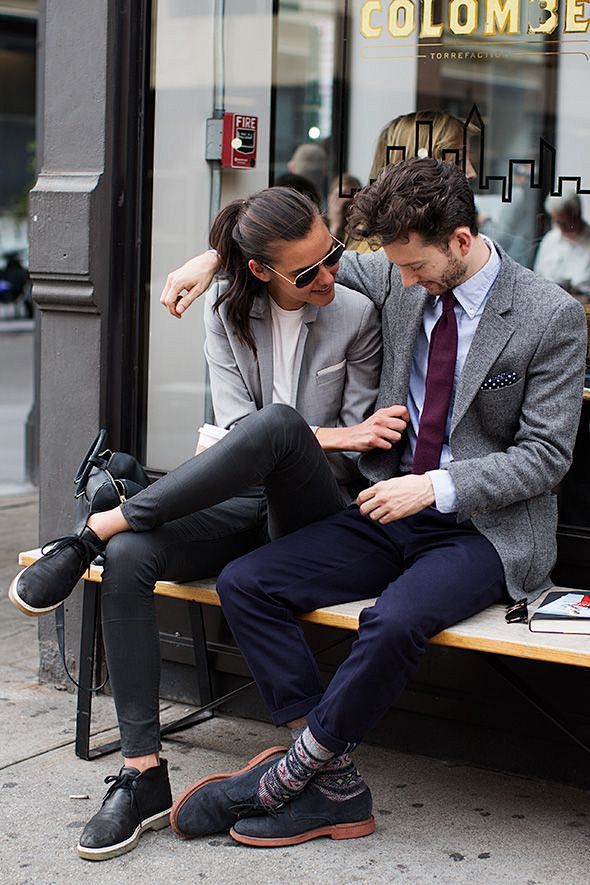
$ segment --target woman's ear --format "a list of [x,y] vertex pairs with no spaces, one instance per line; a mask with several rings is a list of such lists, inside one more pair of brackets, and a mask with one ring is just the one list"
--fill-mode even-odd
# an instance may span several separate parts
[[265,266],[258,261],[254,259],[250,259],[248,262],[248,267],[254,276],[258,279],[264,282],[269,282],[271,279],[271,275]]

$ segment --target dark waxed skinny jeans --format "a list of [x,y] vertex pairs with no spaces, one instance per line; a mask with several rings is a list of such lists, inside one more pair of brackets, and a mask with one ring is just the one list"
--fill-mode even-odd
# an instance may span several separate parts
[[156,580],[194,580],[218,574],[228,562],[265,544],[269,537],[279,537],[343,509],[346,502],[317,439],[303,418],[289,406],[273,404],[241,420],[225,437],[209,449],[176,468],[122,505],[122,512],[133,530],[115,535],[107,544],[101,592],[103,632],[107,663],[120,728],[122,752],[128,758],[156,753],[160,747],[159,704],[160,651],[153,590]]

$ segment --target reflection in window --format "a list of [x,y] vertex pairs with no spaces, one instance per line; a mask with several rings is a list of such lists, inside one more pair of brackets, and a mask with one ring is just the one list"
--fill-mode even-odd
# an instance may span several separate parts
[[337,168],[339,141],[337,134],[341,129],[338,75],[341,62],[344,22],[344,0],[324,0],[318,3],[311,0],[299,0],[299,2],[280,2],[277,19],[276,54],[274,69],[275,93],[275,113],[274,162],[271,171],[272,181],[276,180],[288,172],[300,175],[310,180],[325,207],[329,183]]
[[[558,18],[540,3],[450,3],[446,0],[369,3],[355,0],[280,0],[277,5],[271,182],[289,170],[310,178],[324,201],[329,185],[337,175],[344,195],[373,178],[378,166],[410,156],[434,155],[459,163],[473,181],[481,228],[519,262],[559,282],[584,303],[590,300],[585,262],[590,218],[590,179],[586,99],[590,86],[587,4],[576,5],[576,22],[561,3]],[[563,514],[570,499],[569,522],[581,524],[581,512],[588,512],[587,477],[580,481],[578,462],[560,497]],[[554,198],[578,192],[579,221],[574,224]],[[588,464],[587,414],[585,429],[578,443],[577,463],[582,449]],[[579,501],[571,491],[571,483],[577,484]],[[365,243],[348,244],[358,249],[367,248]],[[584,305],[590,324],[590,304]]]
[[[590,77],[584,53],[572,44],[585,41],[583,23],[578,23],[576,35],[563,34],[563,22],[553,30],[539,27],[540,8],[522,8],[518,21],[512,14],[504,20],[492,17],[487,4],[473,4],[472,35],[462,19],[451,33],[452,6],[447,2],[397,4],[397,21],[391,19],[393,3],[368,4],[354,0],[285,0],[278,4],[275,68],[274,163],[270,173],[274,181],[289,169],[312,179],[323,199],[333,175],[347,173],[368,182],[379,135],[388,123],[418,110],[445,112],[465,123],[476,106],[477,114],[472,118],[470,154],[479,177],[475,186],[483,231],[496,238],[518,261],[532,268],[539,242],[549,225],[543,206],[546,195],[554,189],[559,175],[583,176],[586,160],[582,153],[585,114],[575,101]],[[541,140],[557,154],[542,156]],[[425,26],[427,10],[433,23],[444,23],[444,27]],[[399,142],[389,157],[400,160]],[[409,149],[413,156],[424,146],[417,143]],[[510,170],[509,193],[504,182]],[[403,38],[392,36],[396,28]],[[481,155],[485,130],[485,154]]]

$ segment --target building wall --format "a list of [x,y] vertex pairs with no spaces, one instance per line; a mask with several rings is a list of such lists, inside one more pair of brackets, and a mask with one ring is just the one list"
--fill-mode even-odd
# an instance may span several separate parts
[[[30,265],[40,333],[39,448],[40,537],[45,540],[71,532],[72,479],[81,456],[104,419],[107,385],[106,367],[110,345],[108,334],[111,256],[113,107],[116,87],[113,46],[118,17],[113,4],[79,0],[47,0],[41,6],[40,47],[42,122],[39,150],[40,164],[38,179],[30,195]],[[40,619],[41,676],[63,680],[56,648],[53,619]],[[79,622],[80,595],[75,593],[67,603],[68,649],[74,656]]]

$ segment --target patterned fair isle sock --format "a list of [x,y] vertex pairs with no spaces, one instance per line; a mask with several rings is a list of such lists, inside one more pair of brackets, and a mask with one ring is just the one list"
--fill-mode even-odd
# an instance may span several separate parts
[[269,808],[275,808],[292,799],[302,791],[313,776],[334,754],[316,741],[309,728],[305,728],[286,754],[262,775],[258,789],[258,798],[263,805]]
[[347,753],[330,759],[316,774],[313,783],[328,799],[336,802],[349,800],[359,795],[367,788],[363,779],[351,758]]
[[290,732],[292,741],[294,742],[301,736],[304,731],[306,727],[304,724],[299,726],[290,728],[289,730]]

